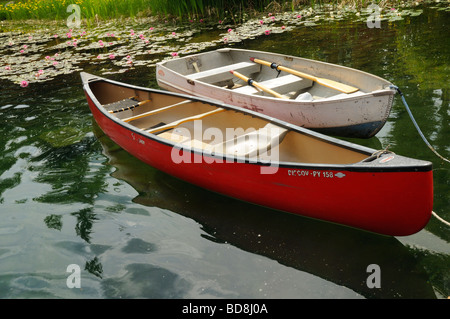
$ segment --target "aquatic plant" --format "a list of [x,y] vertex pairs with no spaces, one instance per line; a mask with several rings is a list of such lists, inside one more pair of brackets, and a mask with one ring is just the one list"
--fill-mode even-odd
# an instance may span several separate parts
[[[283,32],[288,32],[299,27],[316,25],[319,20],[331,20],[350,16],[357,21],[366,21],[371,12],[363,10],[356,16],[354,11],[343,8],[338,12],[326,7],[320,9],[308,7],[298,11],[275,13],[257,16],[237,25],[220,19],[215,25],[195,24],[182,25],[163,22],[158,23],[152,18],[139,18],[139,20],[107,21],[99,25],[76,29],[67,28],[67,26],[58,26],[35,29],[27,27],[26,23],[11,24],[12,31],[1,33],[0,50],[0,79],[9,80],[26,88],[37,82],[50,81],[59,75],[82,71],[87,64],[101,65],[101,73],[106,74],[126,72],[130,67],[151,66],[163,59],[173,59],[180,55],[190,54],[218,46],[229,45],[262,36],[267,36]],[[420,14],[421,9],[392,9],[382,11],[381,21],[393,21]],[[206,39],[201,35],[205,28],[215,31],[215,37]],[[21,82],[26,81],[26,85]]]
[[148,5],[148,1],[142,0],[114,1],[115,0],[31,0],[27,1],[11,1],[0,6],[0,20],[6,19],[11,20],[44,19],[56,20],[61,19],[65,20],[68,16],[67,10],[69,5],[76,5],[80,7],[81,17],[85,19],[95,19],[102,18],[106,19],[124,17],[134,17],[139,13],[143,13],[149,10]]

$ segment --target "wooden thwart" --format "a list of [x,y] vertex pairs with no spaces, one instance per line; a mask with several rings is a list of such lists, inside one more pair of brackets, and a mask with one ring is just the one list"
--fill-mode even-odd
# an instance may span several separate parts
[[123,119],[123,121],[128,122],[142,118],[148,116],[152,115],[171,109],[175,107],[193,102],[192,100],[184,100],[184,101],[167,106],[150,111],[134,116],[127,118]]
[[218,108],[216,109],[208,112],[193,116],[185,118],[180,119],[176,121],[148,130],[146,131],[149,133],[155,134],[158,132],[163,131],[174,128],[177,126],[186,122],[203,119],[205,117],[216,114],[227,110],[222,108]]
[[273,63],[258,59],[254,58],[250,58],[251,61],[267,66],[279,71],[283,71],[314,81],[319,84],[348,94],[358,91],[360,89],[339,82],[324,78],[321,78],[301,72]]

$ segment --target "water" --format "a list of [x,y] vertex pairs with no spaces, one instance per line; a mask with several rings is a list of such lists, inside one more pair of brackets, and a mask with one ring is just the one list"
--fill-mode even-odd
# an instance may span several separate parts
[[[282,213],[223,197],[175,179],[140,162],[111,142],[92,120],[81,86],[78,72],[61,72],[44,81],[36,81],[24,89],[3,73],[1,84],[0,114],[2,123],[0,130],[0,298],[273,298],[447,298],[450,294],[450,263],[449,228],[433,217],[426,228],[415,235],[395,238],[377,235],[341,226]],[[344,20],[322,20],[313,26],[299,25],[279,34],[261,35],[231,44],[237,47],[291,54],[357,68],[386,78],[401,88],[425,136],[440,154],[449,159],[449,70],[448,11],[424,6],[422,14],[407,16],[397,21],[382,21],[381,28],[369,29],[364,21]],[[375,139],[352,141],[378,149],[387,147],[399,154],[432,161],[434,165],[435,212],[449,221],[449,165],[435,156],[420,138],[398,96],[388,122]],[[156,87],[154,67],[150,61],[166,58],[173,49],[181,50],[183,45],[172,43],[165,51],[135,59],[147,62],[132,68],[82,59],[74,67],[96,74],[108,73],[110,78],[138,85]],[[381,271],[381,288],[369,288],[366,281],[370,274],[366,267],[377,264]],[[210,37],[216,39],[221,30],[213,28],[198,32],[184,40],[187,44]],[[80,266],[80,288],[69,288],[67,280],[72,273],[67,271],[69,265]],[[37,45],[42,59],[46,54],[44,47],[53,47],[49,40]],[[212,47],[226,45],[218,41],[207,44]],[[380,211],[387,204],[380,195]]]

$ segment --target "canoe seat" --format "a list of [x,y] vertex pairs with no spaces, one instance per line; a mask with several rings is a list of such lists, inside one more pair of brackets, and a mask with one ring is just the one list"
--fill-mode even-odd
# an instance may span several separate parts
[[225,142],[214,145],[213,152],[217,154],[221,154],[232,155],[242,157],[253,157],[264,153],[268,151],[273,147],[277,146],[281,142],[288,130],[270,123],[259,129],[243,135],[238,136]]
[[[307,79],[301,78],[291,74],[290,74],[279,77],[264,81],[258,81],[259,84],[276,92],[282,94],[293,91],[298,91],[309,87],[312,85],[312,81]],[[250,85],[246,85],[235,89],[232,91],[247,94],[255,94],[261,92]]]
[[208,83],[214,83],[228,80],[233,79],[233,75],[229,72],[233,70],[241,73],[248,74],[259,72],[261,68],[261,66],[255,63],[249,62],[241,62],[239,63],[233,64],[203,71],[187,75],[185,76],[191,80],[196,80]]

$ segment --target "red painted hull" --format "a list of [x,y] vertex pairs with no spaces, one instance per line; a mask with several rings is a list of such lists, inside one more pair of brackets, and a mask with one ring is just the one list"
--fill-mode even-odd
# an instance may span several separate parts
[[147,164],[176,177],[209,190],[249,202],[287,212],[392,236],[406,236],[420,231],[427,223],[431,215],[433,200],[433,178],[431,169],[422,171],[363,171],[344,166],[336,168],[328,167],[315,167],[283,164],[275,168],[276,174],[261,174],[261,168],[269,169],[261,164],[232,161],[186,150],[175,150],[184,160],[175,164],[173,158],[174,147],[151,135],[141,134],[112,119],[98,108],[91,98],[86,94],[89,106],[96,121],[107,136],[124,149]]

